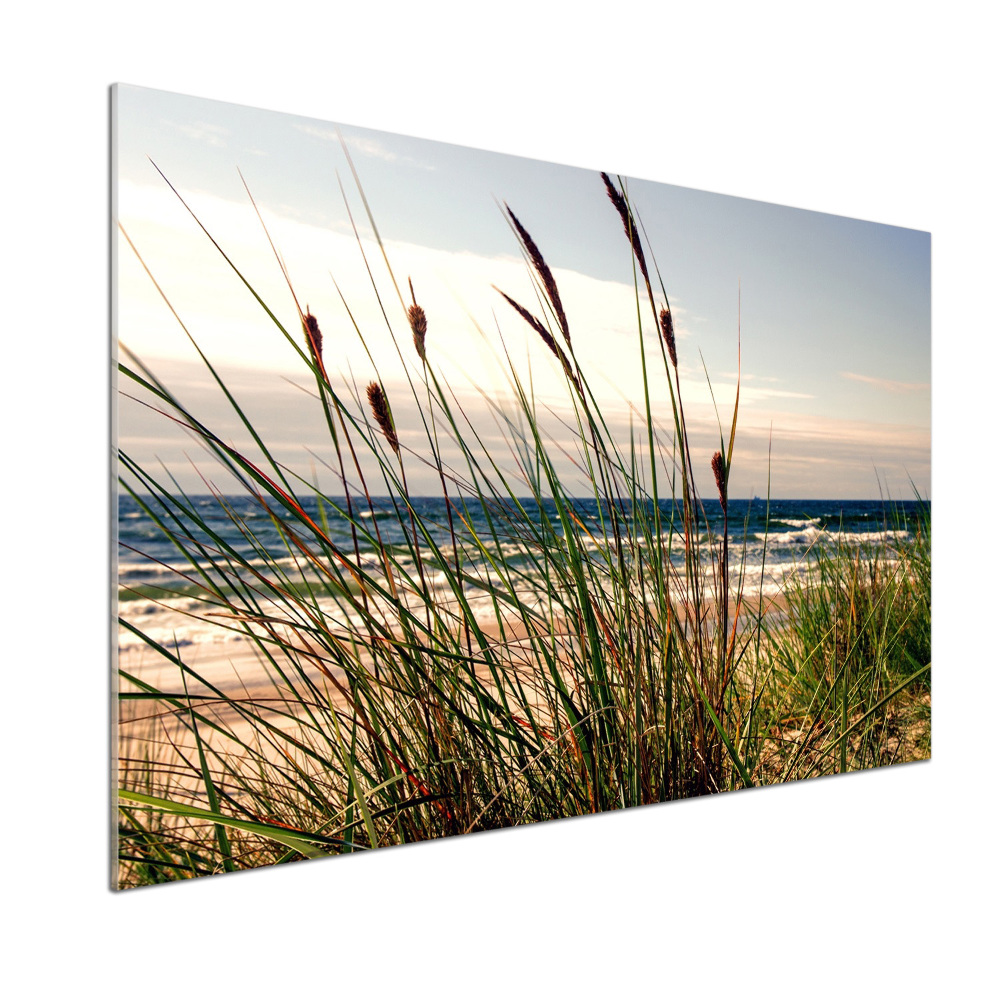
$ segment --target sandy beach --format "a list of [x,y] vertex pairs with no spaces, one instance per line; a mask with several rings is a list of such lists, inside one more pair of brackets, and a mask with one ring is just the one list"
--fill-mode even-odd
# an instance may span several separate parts
[[[303,710],[300,697],[291,693],[288,684],[279,677],[276,670],[254,643],[243,638],[183,646],[178,653],[191,672],[186,677],[187,693],[196,699],[198,712],[244,741],[256,741],[257,727],[243,719],[240,708],[253,706],[254,714],[275,719],[275,724],[290,734],[299,728],[290,716],[299,717]],[[171,708],[160,699],[120,700],[119,735],[122,756],[128,759],[131,740],[157,745],[164,755],[174,759],[177,749],[196,750],[185,707]],[[119,652],[119,670],[158,690],[185,699],[185,679],[177,665],[148,647],[130,646]],[[505,621],[504,636],[496,621],[480,624],[495,653],[530,688],[530,681],[519,668],[530,662],[528,633],[522,621]],[[305,655],[299,658],[306,680],[314,684],[336,707],[348,710],[348,701],[338,684],[347,685],[344,671],[324,665],[318,652],[313,666]],[[741,625],[762,610],[765,615],[780,616],[786,612],[788,601],[780,597],[744,600],[741,609]],[[298,689],[304,686],[296,665],[273,645],[270,652],[281,667],[289,669]],[[203,726],[199,734],[208,743],[232,747],[232,741]],[[118,689],[124,694],[143,690],[122,676]],[[715,605],[708,601],[701,612],[706,619],[714,619]],[[476,675],[492,687],[486,665],[479,665]],[[572,641],[564,634],[559,641]]]

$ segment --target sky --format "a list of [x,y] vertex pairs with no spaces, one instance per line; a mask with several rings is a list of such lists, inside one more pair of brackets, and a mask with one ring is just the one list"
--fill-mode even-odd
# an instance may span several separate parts
[[[492,286],[538,311],[530,275],[501,208],[505,201],[530,232],[556,276],[578,356],[612,429],[625,436],[643,398],[631,250],[595,167],[588,170],[351,127],[140,88],[120,86],[116,89],[115,208],[117,218],[189,331],[266,433],[282,460],[303,473],[322,466],[329,445],[300,360],[156,170],[167,177],[289,331],[299,332],[295,305],[246,189],[251,192],[303,306],[308,304],[325,334],[324,358],[333,378],[364,386],[378,371],[393,403],[403,444],[419,449],[416,413],[407,410],[403,364],[415,365],[404,314],[376,245],[341,142],[350,152],[398,282],[410,277],[428,317],[428,355],[459,394],[488,445],[504,445],[486,403],[510,394],[502,353],[531,381],[555,436],[570,411],[566,385],[555,361]],[[696,477],[708,492],[710,457],[719,440],[716,404],[727,440],[739,369],[740,403],[730,495],[805,498],[868,498],[930,495],[930,235],[926,233],[629,178],[624,181],[671,300],[686,412],[693,434]],[[116,335],[223,437],[241,443],[239,424],[208,380],[193,347],[127,243],[118,239],[116,279]],[[163,462],[185,488],[195,490],[210,464],[170,422],[123,397],[117,425],[121,447],[145,466]],[[353,233],[346,198],[405,360],[397,354]],[[650,383],[653,412],[670,428],[666,378],[658,368]],[[409,472],[411,492],[434,492],[434,477],[416,466]],[[659,351],[646,304],[642,319],[646,350]],[[362,345],[337,288],[366,339]]]

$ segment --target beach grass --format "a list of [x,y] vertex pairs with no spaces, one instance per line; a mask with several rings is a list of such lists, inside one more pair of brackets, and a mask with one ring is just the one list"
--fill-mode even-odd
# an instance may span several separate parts
[[[563,376],[566,413],[556,440],[549,412],[535,400],[531,378],[506,359],[512,407],[492,405],[507,450],[487,446],[462,403],[472,388],[450,385],[435,362],[434,320],[377,244],[396,297],[379,302],[388,321],[384,332],[355,330],[357,336],[394,338],[421,442],[397,428],[391,380],[374,370],[363,386],[330,374],[320,319],[299,305],[296,324],[284,325],[206,230],[213,243],[295,352],[315,394],[316,419],[326,425],[338,491],[324,491],[280,462],[208,357],[197,352],[253,444],[242,451],[217,434],[140,360],[122,347],[121,389],[190,433],[281,536],[281,560],[263,544],[255,527],[203,473],[215,499],[210,513],[169,478],[119,451],[120,487],[175,547],[177,580],[141,591],[153,603],[169,594],[199,595],[203,619],[228,630],[252,650],[258,679],[252,687],[224,685],[201,671],[189,648],[157,642],[122,613],[121,626],[173,680],[153,683],[123,663],[119,684],[119,886],[130,887],[661,802],[930,756],[930,515],[925,507],[915,521],[887,500],[881,537],[863,546],[837,545],[835,533],[812,549],[776,598],[746,584],[746,547],[729,501],[740,393],[710,465],[693,463],[669,299],[621,179],[603,174],[602,210],[617,212],[634,265],[636,356],[645,387],[634,431],[624,441],[612,435],[574,350],[572,325],[551,269],[524,221],[504,206],[537,299],[525,304],[497,288],[505,323],[525,324]],[[406,476],[429,469],[439,485],[446,522],[438,523],[411,496]],[[213,519],[221,516],[246,544],[237,547]],[[576,472],[571,485],[559,471],[568,454]],[[722,529],[706,514],[706,505],[722,506]],[[581,498],[599,513],[582,517]]]

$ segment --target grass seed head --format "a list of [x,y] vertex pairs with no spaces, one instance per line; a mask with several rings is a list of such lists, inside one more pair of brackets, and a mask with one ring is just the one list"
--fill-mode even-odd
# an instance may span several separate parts
[[415,349],[421,361],[426,363],[426,353],[425,342],[427,327],[426,316],[423,309],[416,302],[412,279],[409,277],[408,281],[412,304],[408,309],[407,315],[413,336]]
[[660,322],[662,334],[665,342],[670,360],[674,367],[677,368],[677,357],[672,315],[669,308],[664,307],[660,312]]
[[408,310],[408,317],[413,336],[413,340],[416,351],[421,361],[426,362],[425,342],[427,327],[426,315],[422,307],[414,303]]
[[648,285],[649,279],[644,254],[632,213],[623,195],[614,184],[606,172],[602,172],[601,176],[606,188],[608,196],[621,218],[626,234],[629,238],[642,274]]
[[367,395],[374,418],[378,424],[392,450],[399,455],[399,443],[385,395],[379,383],[372,381],[367,388]]
[[322,360],[322,350],[323,338],[316,319],[309,310],[307,305],[307,311],[302,321],[303,328],[309,348],[315,363],[319,366]]
[[716,451],[713,456],[711,464],[719,494],[723,512],[727,511],[727,496],[725,476],[725,465],[721,451]]
[[580,381],[573,369],[567,356],[541,321],[513,299],[494,285],[493,287],[539,335],[542,340],[560,363],[566,376],[572,383],[578,394],[583,395]]
[[505,204],[506,210],[519,235],[531,262],[543,285],[554,311],[561,330],[568,344],[571,343],[568,323],[555,280],[539,249],[530,235],[509,207]]

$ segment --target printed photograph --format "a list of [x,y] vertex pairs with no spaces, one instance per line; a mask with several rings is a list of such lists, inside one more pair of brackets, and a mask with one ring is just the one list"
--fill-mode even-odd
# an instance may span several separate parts
[[930,759],[931,751],[931,235],[927,232],[672,186],[663,180],[625,177],[609,162],[585,169],[119,84],[112,104],[113,548],[117,889],[138,887]]

